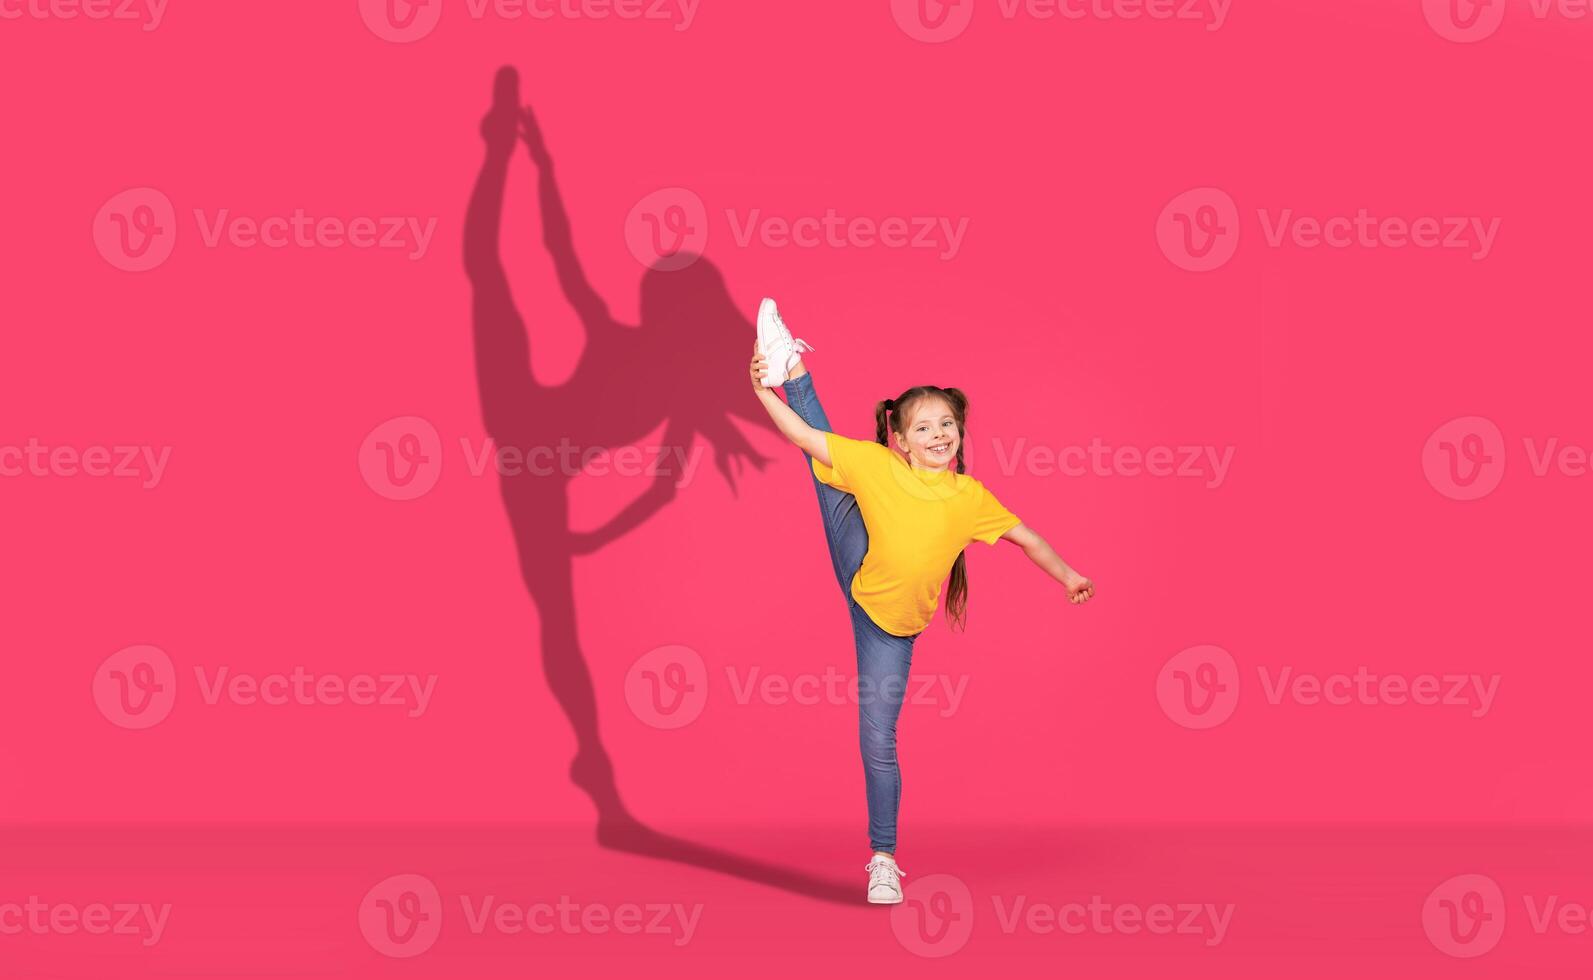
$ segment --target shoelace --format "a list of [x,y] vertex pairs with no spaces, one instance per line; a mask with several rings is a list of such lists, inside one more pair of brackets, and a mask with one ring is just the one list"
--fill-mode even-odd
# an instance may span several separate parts
[[897,876],[905,879],[906,875],[899,867],[884,861],[871,861],[865,868],[870,874],[870,885],[886,881],[887,873],[894,871]]
[[789,348],[796,351],[806,352],[817,350],[804,340],[800,339],[796,339],[788,341],[784,338],[777,338],[771,345],[771,351],[779,351]]
[[[804,340],[798,338],[792,341],[797,350],[805,352],[816,352],[816,350]],[[773,316],[773,320],[785,334],[790,335],[789,329],[784,322],[780,314],[777,311]]]
[[798,352],[813,351],[813,347],[803,340],[799,339],[789,342],[782,337],[774,342],[769,352],[770,361],[774,362],[776,357],[780,357],[788,370],[793,366],[793,359]]

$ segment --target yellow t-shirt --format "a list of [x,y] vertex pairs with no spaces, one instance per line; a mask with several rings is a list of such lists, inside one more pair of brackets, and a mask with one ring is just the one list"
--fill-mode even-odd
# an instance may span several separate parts
[[979,480],[947,470],[936,473],[915,469],[898,451],[875,442],[852,439],[830,432],[825,435],[832,466],[812,460],[812,471],[821,482],[855,496],[869,536],[869,548],[850,586],[852,596],[882,630],[900,637],[918,634],[930,623],[942,588],[958,555],[975,539],[994,546],[1007,531],[1021,523]]

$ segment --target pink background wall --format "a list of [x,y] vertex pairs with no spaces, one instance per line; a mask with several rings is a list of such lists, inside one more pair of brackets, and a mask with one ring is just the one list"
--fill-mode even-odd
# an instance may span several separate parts
[[[1499,28],[1475,41],[1434,27],[1422,3],[1239,3],[1203,20],[1007,17],[983,1],[960,36],[927,44],[910,6],[705,2],[676,20],[473,17],[463,2],[411,44],[379,38],[353,2],[267,6],[173,2],[152,22],[25,16],[0,23],[0,112],[9,149],[0,262],[6,270],[0,445],[170,449],[159,479],[74,474],[64,462],[0,478],[10,627],[0,692],[0,817],[9,821],[589,821],[592,805],[567,779],[576,742],[540,665],[539,614],[522,581],[497,477],[471,474],[484,435],[462,258],[463,215],[484,153],[479,127],[496,70],[512,65],[551,153],[590,284],[622,323],[637,324],[643,268],[632,248],[684,187],[701,200],[705,256],[722,272],[731,300],[749,319],[762,295],[778,297],[808,356],[837,430],[869,436],[873,402],[920,382],[957,385],[971,394],[970,469],[1099,587],[1082,609],[1009,544],[971,551],[967,634],[937,621],[919,642],[913,670],[964,693],[908,705],[901,726],[907,813],[961,821],[1587,820],[1593,796],[1579,777],[1589,668],[1585,452],[1538,475],[1531,453],[1593,444],[1587,409],[1587,182],[1582,94],[1590,65],[1589,21],[1505,3]],[[790,678],[850,669],[849,624],[833,579],[802,458],[766,427],[733,422],[770,462],[738,473],[735,494],[700,436],[696,474],[641,527],[578,559],[572,577],[580,650],[589,665],[605,744],[627,802],[661,824],[861,819],[854,706],[738,700],[728,672]],[[586,342],[541,242],[535,168],[522,150],[507,179],[501,252],[531,338],[531,373],[544,386],[572,379]],[[642,409],[657,421],[634,445],[657,445],[674,378],[724,377],[723,411],[757,412],[741,381],[752,335],[677,324],[638,384],[619,363],[588,360],[603,389],[596,412]],[[425,712],[396,706],[208,704],[195,674],[436,675]],[[227,216],[436,221],[426,249],[206,244],[204,228]],[[1353,699],[1309,705],[1266,686],[1281,673],[1480,676],[1488,708]],[[819,216],[966,223],[957,247],[797,246],[737,232],[756,219]],[[1366,214],[1495,227],[1485,255],[1473,231],[1463,249],[1268,240],[1284,211],[1321,220]],[[1149,477],[1126,465],[1066,476],[1034,463],[1002,467],[1024,446],[1193,447],[1232,460],[1222,477]],[[102,664],[128,646],[153,644],[170,659],[170,714],[144,730],[115,724],[94,697]],[[380,471],[368,435],[392,418],[422,418],[437,433],[435,487],[410,501],[385,497],[361,474]],[[634,664],[662,646],[706,695],[697,716],[675,729],[626,698]],[[153,188],[169,200],[171,255],[140,273],[115,266],[114,218],[137,220],[127,188]],[[594,528],[647,490],[648,477],[584,474],[570,483],[570,525]],[[1179,221],[1225,226],[1209,271],[1189,271]],[[1179,722],[1184,668],[1238,693]],[[1477,416],[1497,487],[1473,500]],[[547,415],[526,424],[551,444],[578,421]]]

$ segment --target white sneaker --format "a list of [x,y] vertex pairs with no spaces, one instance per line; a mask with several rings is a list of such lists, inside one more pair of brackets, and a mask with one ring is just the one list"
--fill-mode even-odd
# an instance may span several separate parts
[[768,359],[768,370],[762,380],[763,387],[776,387],[788,380],[791,372],[801,361],[800,352],[815,350],[805,340],[793,339],[778,313],[775,301],[771,298],[764,298],[761,302],[757,318],[757,332],[759,351]]
[[903,902],[903,897],[900,878],[906,876],[896,864],[893,858],[876,854],[865,868],[869,873],[867,901],[874,904],[896,904]]

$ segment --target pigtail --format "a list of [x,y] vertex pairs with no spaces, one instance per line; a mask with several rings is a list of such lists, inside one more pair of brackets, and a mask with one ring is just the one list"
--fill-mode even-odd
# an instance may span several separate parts
[[959,388],[952,387],[942,389],[953,404],[953,413],[958,419],[960,429],[958,447],[956,455],[956,472],[961,474],[966,472],[963,454],[966,443],[966,433],[968,410],[968,400],[966,394]]
[[965,552],[959,552],[951,570],[947,590],[946,615],[949,623],[953,628],[966,631],[965,623],[968,594],[968,584]]
[[[946,606],[948,621],[955,629],[966,630],[966,612],[968,601],[968,581],[965,552],[960,552],[953,565],[948,582]],[[966,443],[966,430],[968,410],[968,398],[960,388],[951,387],[942,389],[950,400],[961,430],[956,457],[956,472],[961,474],[966,472],[963,454]]]
[[877,403],[875,408],[876,428],[876,442],[881,445],[889,446],[888,437],[888,414],[894,410],[896,403],[895,399],[887,399]]

